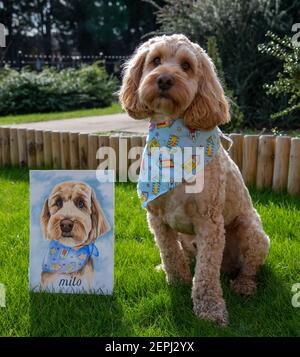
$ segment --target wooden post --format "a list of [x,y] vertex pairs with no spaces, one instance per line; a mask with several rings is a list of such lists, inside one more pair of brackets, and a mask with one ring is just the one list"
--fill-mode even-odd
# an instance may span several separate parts
[[109,162],[107,152],[105,154],[103,158],[99,158],[103,156],[104,155],[100,155],[99,149],[106,147],[109,147],[109,136],[105,135],[100,135],[98,138],[98,148],[97,155],[98,165],[106,163],[107,164],[100,168],[103,169],[108,169],[109,167]]
[[[109,169],[114,170],[115,170],[115,181],[119,174],[119,136],[113,136],[113,135],[109,137],[109,145],[112,150],[113,148],[113,153],[114,151],[115,155],[111,155],[113,156],[109,158]],[[112,159],[115,158],[115,160]]]
[[19,160],[18,141],[18,137],[17,128],[11,128],[10,131],[10,157],[11,165],[16,166],[19,164]]
[[97,168],[97,158],[96,158],[98,147],[98,136],[100,135],[93,134],[89,134],[88,137],[88,168],[93,170]]
[[241,134],[231,134],[228,136],[232,139],[233,143],[229,151],[229,154],[230,156],[237,165],[239,168],[241,172],[242,170],[243,150],[243,135]]
[[263,135],[259,137],[258,150],[257,173],[256,184],[258,189],[270,188],[272,187],[273,173],[274,164],[275,144],[275,136],[271,135]]
[[227,139],[222,136],[221,135],[220,140],[222,145],[225,150],[228,151],[231,145],[231,142]]
[[288,178],[288,191],[292,196],[300,195],[300,138],[294,138],[291,140],[290,153],[289,167]]
[[79,153],[80,169],[88,169],[88,134],[79,134]]
[[80,168],[79,155],[79,134],[77,133],[72,132],[69,134],[70,138],[70,163],[71,169],[78,169]]
[[25,129],[21,128],[23,129],[18,129],[17,135],[18,139],[18,143],[19,161],[19,165],[22,167],[26,166],[28,162],[27,147],[27,133],[26,129]]
[[3,166],[10,165],[10,129],[7,127],[2,127],[1,129],[0,127],[2,142],[2,164]]
[[69,133],[67,132],[61,132],[60,135],[61,154],[61,168],[64,169],[70,169],[71,164],[70,163],[70,146]]
[[31,168],[36,168],[36,163],[37,165],[36,158],[36,152],[35,135],[35,131],[33,130],[28,129],[27,132],[26,136],[27,140],[27,147],[28,163],[28,167]]
[[129,160],[130,164],[129,165],[129,170],[131,171],[128,171],[129,177],[131,181],[136,182],[137,179],[139,174],[140,169],[140,165],[142,157],[142,149],[143,151],[142,144],[142,138],[139,136],[134,136],[130,137],[130,143]]
[[36,154],[36,164],[38,168],[44,167],[44,150],[43,135],[43,131],[41,130],[36,130],[35,132],[35,136]]
[[287,136],[279,136],[276,138],[275,147],[274,172],[273,173],[273,190],[278,191],[282,191],[287,189],[288,177],[289,164],[290,148],[291,138]]
[[56,169],[61,169],[61,154],[60,137],[60,133],[57,131],[53,131],[51,135],[52,141],[52,152],[53,168]]
[[44,164],[46,168],[52,168],[52,135],[51,131],[44,131],[43,134],[44,152]]
[[250,187],[255,186],[256,182],[257,170],[258,143],[259,137],[258,135],[245,135],[244,138],[243,149],[242,172],[243,178],[246,185]]
[[128,172],[130,161],[128,157],[128,154],[131,147],[130,136],[121,136],[119,142],[119,150],[120,154],[119,159],[119,181],[122,182],[127,182]]
[[146,143],[147,137],[148,136],[144,135],[142,137],[142,146],[145,147]]

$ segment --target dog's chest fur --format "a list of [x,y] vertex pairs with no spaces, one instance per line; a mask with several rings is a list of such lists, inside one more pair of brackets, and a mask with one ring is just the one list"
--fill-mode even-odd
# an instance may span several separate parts
[[[202,219],[206,219],[206,217],[213,217],[214,212],[223,211],[224,225],[230,224],[235,218],[239,209],[240,205],[246,205],[247,195],[237,192],[233,194],[236,190],[236,186],[242,178],[236,166],[222,147],[221,147],[215,159],[204,168],[204,187],[202,191],[198,193],[186,193],[185,184],[181,184],[172,190],[152,201],[147,205],[147,209],[152,214],[161,218],[166,225],[180,233],[194,235],[195,233],[195,220]],[[237,199],[232,203],[232,197]],[[222,208],[217,206],[222,204]],[[221,199],[220,200],[220,196],[225,196]]]

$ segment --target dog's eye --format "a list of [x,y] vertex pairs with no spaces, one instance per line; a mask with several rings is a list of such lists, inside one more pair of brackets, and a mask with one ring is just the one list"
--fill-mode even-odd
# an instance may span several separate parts
[[190,68],[190,64],[189,63],[185,61],[185,62],[182,63],[181,66],[184,71],[188,71]]
[[58,208],[61,208],[63,206],[63,202],[61,198],[58,198],[55,203]]
[[80,201],[79,199],[78,206],[80,209],[84,208],[84,203],[81,199]]
[[155,57],[153,61],[154,65],[157,66],[161,64],[161,60],[160,57]]

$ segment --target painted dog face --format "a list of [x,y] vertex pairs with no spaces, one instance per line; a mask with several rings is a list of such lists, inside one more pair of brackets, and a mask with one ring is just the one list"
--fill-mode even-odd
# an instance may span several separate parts
[[80,247],[89,244],[97,239],[100,234],[103,234],[109,230],[109,226],[104,216],[103,212],[94,192],[91,187],[84,183],[80,182],[64,182],[55,186],[46,200],[43,207],[40,218],[44,239],[52,240],[56,240],[65,245],[71,247]]

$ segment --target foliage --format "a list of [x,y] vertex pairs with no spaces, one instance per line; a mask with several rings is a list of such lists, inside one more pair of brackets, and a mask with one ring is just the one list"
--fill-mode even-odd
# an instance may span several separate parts
[[300,9],[295,0],[203,0],[199,1],[187,0],[180,0],[176,1],[166,0],[165,6],[157,8],[157,22],[160,27],[157,33],[184,33],[192,40],[203,46],[209,37],[214,35],[217,39],[220,55],[222,61],[226,83],[233,92],[242,111],[245,115],[244,126],[255,128],[271,127],[278,124],[270,118],[270,114],[275,111],[285,103],[285,98],[280,98],[275,101],[265,95],[263,84],[271,80],[280,67],[278,62],[258,52],[257,46],[264,41],[264,35],[269,30],[281,34],[286,34],[290,32],[293,23],[300,19]]
[[227,87],[223,70],[222,60],[219,53],[216,36],[209,36],[207,43],[207,52],[213,61],[214,65],[215,65],[218,76],[221,82],[226,96],[230,104],[231,120],[228,124],[222,126],[224,131],[232,131],[240,129],[242,125],[244,119],[244,115],[241,111],[237,103],[237,99],[234,95],[232,90]]
[[[7,43],[7,48],[0,50],[0,56],[6,53],[6,59],[14,60],[19,50],[27,54],[37,54],[88,55],[98,55],[100,51],[109,55],[113,54],[117,55],[130,54],[142,36],[155,29],[155,16],[151,10],[152,6],[144,3],[140,0],[126,0],[110,1],[88,0],[7,0],[0,2],[0,23],[4,23],[8,30]],[[164,0],[158,0],[160,4]]]
[[0,71],[0,115],[30,113],[39,112],[62,111],[80,108],[105,107],[111,104],[113,97],[113,93],[116,89],[116,81],[108,76],[101,63],[98,62],[89,66],[85,65],[78,69],[71,68],[58,71],[48,68],[39,73],[31,71],[25,68],[20,72],[7,68]]
[[275,96],[277,98],[282,95],[289,97],[288,102],[288,107],[272,115],[273,118],[276,118],[288,115],[292,112],[300,110],[300,48],[295,45],[289,37],[280,38],[280,37],[269,31],[266,35],[269,39],[269,43],[259,45],[259,51],[274,57],[283,63],[283,69],[277,75],[277,79],[271,84],[266,84],[265,87],[267,94]]

